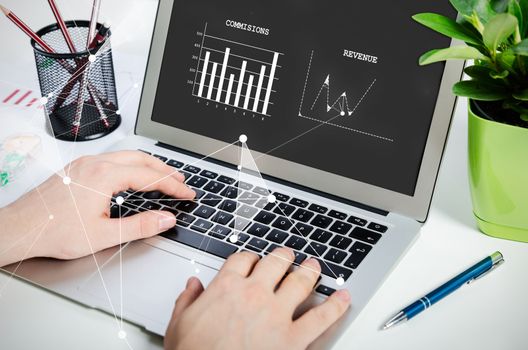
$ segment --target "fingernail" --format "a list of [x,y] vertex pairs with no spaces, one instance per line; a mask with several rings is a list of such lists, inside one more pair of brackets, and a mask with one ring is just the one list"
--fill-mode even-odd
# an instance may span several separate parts
[[194,277],[190,277],[192,278],[189,278],[186,284],[186,288],[188,289],[189,288],[195,284],[197,279]]
[[174,216],[166,215],[161,215],[159,219],[159,229],[161,232],[166,231],[170,229],[176,225],[176,220]]
[[187,186],[187,191],[189,196],[194,199],[196,196],[196,192],[190,188],[188,187]]
[[180,172],[176,172],[175,175],[180,182],[183,182],[185,180],[185,176],[181,173]]
[[321,269],[320,264],[315,258],[311,258],[307,260],[303,263],[305,264],[316,269]]
[[338,298],[347,303],[349,303],[351,299],[349,291],[345,289],[343,289],[335,292],[334,295]]

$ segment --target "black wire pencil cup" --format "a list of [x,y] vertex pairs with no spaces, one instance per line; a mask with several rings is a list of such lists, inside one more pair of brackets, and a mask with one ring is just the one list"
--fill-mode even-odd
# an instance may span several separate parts
[[50,52],[44,49],[36,42],[32,40],[41,92],[43,97],[42,102],[48,115],[53,135],[58,139],[66,141],[85,141],[97,139],[107,135],[117,129],[121,122],[118,105],[110,37],[111,33],[107,25],[97,24],[98,35],[93,44],[86,49],[86,39],[88,35],[90,21],[69,21],[65,23],[74,46],[83,50],[79,52],[70,53],[68,46],[58,24],[53,24],[42,29],[36,33],[56,52]]

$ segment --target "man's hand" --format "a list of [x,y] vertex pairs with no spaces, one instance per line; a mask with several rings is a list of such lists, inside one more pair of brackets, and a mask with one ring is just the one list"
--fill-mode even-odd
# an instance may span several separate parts
[[296,309],[310,294],[320,275],[320,264],[314,259],[309,259],[303,262],[300,268],[283,278],[295,257],[290,249],[279,248],[259,261],[258,256],[248,252],[239,253],[231,256],[205,292],[199,280],[192,278],[188,281],[186,290],[181,294],[176,303],[172,319],[168,327],[164,345],[167,350],[186,349],[304,349],[343,315],[350,303],[349,293],[345,290],[337,291],[323,303],[310,310],[294,321],[293,316]]
[[110,219],[109,214],[110,200],[113,194],[129,189],[145,191],[158,190],[172,197],[191,200],[196,194],[183,183],[184,177],[173,168],[156,159],[141,152],[125,151],[95,156],[82,157],[64,168],[64,172],[72,181],[67,185],[60,176],[55,175],[10,206],[0,210],[0,221],[3,225],[0,237],[0,247],[9,247],[8,251],[0,255],[0,266],[32,257],[50,257],[62,259],[74,259],[126,242],[152,236],[167,230],[175,225],[175,218],[172,213],[164,211],[150,211],[121,219]]

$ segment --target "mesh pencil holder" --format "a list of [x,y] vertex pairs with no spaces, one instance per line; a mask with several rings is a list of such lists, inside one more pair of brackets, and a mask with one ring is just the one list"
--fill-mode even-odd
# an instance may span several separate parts
[[[62,33],[57,25],[50,25],[36,33],[57,53],[46,52],[36,41],[31,41],[34,51],[41,92],[44,99],[45,108],[50,120],[51,131],[56,138],[67,141],[84,141],[93,140],[104,136],[114,131],[121,123],[119,112],[110,39],[110,32],[104,42],[87,52],[86,45],[90,22],[86,21],[68,21],[66,25],[75,47],[81,51],[77,53],[69,53],[69,49]],[[97,30],[102,26],[98,23]]]

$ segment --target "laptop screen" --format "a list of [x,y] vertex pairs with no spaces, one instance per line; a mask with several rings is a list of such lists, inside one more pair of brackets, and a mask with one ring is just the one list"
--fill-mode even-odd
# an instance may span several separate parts
[[422,12],[438,12],[455,19],[456,14],[447,1],[393,1],[295,0],[273,1],[239,0],[181,0],[175,2],[168,34],[152,117],[153,121],[229,143],[235,142],[242,133],[248,136],[248,146],[253,150],[410,196],[414,193],[445,64],[420,67],[417,62],[420,55],[430,49],[449,46],[450,40],[423,27],[412,20],[411,15]]

